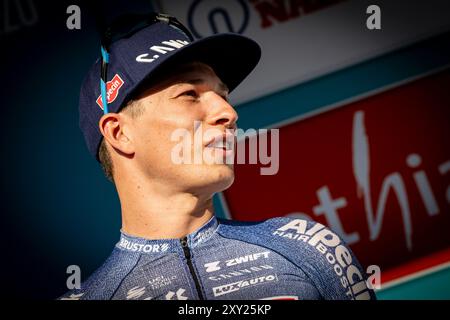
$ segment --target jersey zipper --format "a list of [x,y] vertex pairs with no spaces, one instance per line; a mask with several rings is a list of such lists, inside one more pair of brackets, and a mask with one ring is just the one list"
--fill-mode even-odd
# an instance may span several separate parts
[[185,237],[180,239],[181,245],[183,249],[184,254],[187,261],[188,267],[192,277],[200,300],[204,300],[203,293],[202,295],[200,284],[197,276],[195,272],[193,264],[191,258],[191,253],[188,244],[187,237]]

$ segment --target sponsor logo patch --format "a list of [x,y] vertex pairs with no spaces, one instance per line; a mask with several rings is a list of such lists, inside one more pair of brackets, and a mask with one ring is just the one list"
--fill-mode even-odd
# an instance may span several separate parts
[[264,276],[243,280],[228,284],[215,287],[213,287],[213,293],[215,297],[221,296],[233,292],[238,291],[241,289],[251,287],[257,285],[263,284],[264,283],[276,281],[278,280],[276,275],[272,274],[270,275]]
[[173,283],[171,282],[177,278],[176,276],[172,276],[168,277],[169,276],[160,275],[162,276],[159,276],[148,281],[151,287],[153,290],[158,289],[162,287],[168,286],[169,285]]
[[144,295],[146,291],[145,287],[141,287],[137,286],[132,288],[127,292],[127,296],[126,299],[129,300],[137,299]]
[[163,41],[158,45],[154,45],[150,47],[150,53],[144,53],[140,54],[136,57],[136,61],[142,63],[151,63],[159,58],[164,55],[168,53],[183,47],[189,44],[189,41],[182,40],[176,39],[178,40],[171,40]]
[[275,230],[272,234],[292,241],[303,242],[315,248],[326,260],[333,270],[342,287],[346,290],[346,295],[357,300],[370,300],[370,295],[365,280],[362,273],[355,264],[351,253],[338,236],[338,235],[319,223],[309,226],[307,220],[295,219]]
[[208,279],[212,280],[213,281],[218,281],[235,277],[242,276],[254,273],[261,272],[267,270],[272,270],[274,269],[271,265],[265,264],[267,265],[256,266],[248,267],[250,268],[236,270],[225,273],[220,274],[208,277]]
[[[261,258],[265,258],[267,259],[269,254],[269,251],[254,253],[235,258],[233,258],[225,261],[225,266],[230,267],[228,266],[233,266],[252,261],[255,261]],[[206,270],[207,273],[212,272],[220,270],[222,268],[218,265],[222,262],[220,261],[213,261],[215,262],[206,263],[204,266]]]
[[124,238],[121,238],[119,243],[117,245],[118,247],[129,251],[136,252],[153,253],[164,252],[168,250],[169,249],[169,245],[168,243],[156,244],[141,244],[130,241]]
[[[106,86],[107,94],[106,92],[107,100],[108,104],[114,102],[118,95],[120,88],[123,86],[124,82],[122,78],[117,74],[112,78],[112,80],[107,82]],[[101,95],[97,98],[96,102],[102,110],[104,109],[102,100]]]

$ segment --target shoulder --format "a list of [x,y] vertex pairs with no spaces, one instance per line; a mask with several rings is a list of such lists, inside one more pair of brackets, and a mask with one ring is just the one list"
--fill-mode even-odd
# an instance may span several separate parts
[[346,247],[338,235],[320,223],[310,220],[296,218],[282,217],[277,217],[256,222],[247,222],[228,220],[220,220],[222,226],[220,231],[224,236],[244,238],[250,242],[264,239],[268,244],[276,247],[281,244],[285,247],[296,248],[296,253],[300,248],[308,249],[315,248],[316,250],[310,252],[316,254],[315,251],[324,252],[327,247],[336,247],[340,245]]
[[125,255],[123,251],[117,248],[115,248],[105,262],[80,285],[80,288],[71,290],[62,295],[58,300],[108,300],[112,298],[122,280],[129,274],[136,264],[139,258],[139,254],[129,254]]
[[[246,236],[252,239],[263,237],[263,238],[284,239],[290,239],[295,240],[302,236],[312,236],[316,231],[323,230],[329,230],[321,224],[311,220],[290,218],[291,217],[275,217],[266,220],[254,222],[249,222],[219,219],[221,226],[221,232],[225,235],[233,236],[234,235]],[[305,240],[307,238],[303,237],[301,239]]]
[[366,275],[355,255],[336,233],[319,223],[311,220],[285,217],[278,217],[259,222],[239,222],[225,221],[222,232],[224,236],[254,243],[268,248],[280,254],[300,268],[308,275],[324,298],[328,299],[369,299],[375,297],[372,291],[366,287]]

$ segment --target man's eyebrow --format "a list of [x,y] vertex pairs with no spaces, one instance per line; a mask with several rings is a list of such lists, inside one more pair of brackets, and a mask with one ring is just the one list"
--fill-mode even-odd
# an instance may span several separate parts
[[[196,85],[204,84],[206,82],[204,79],[198,78],[200,79],[190,79],[183,81],[183,82],[191,84]],[[218,86],[220,91],[228,93],[229,91],[227,85],[222,82],[219,82]]]

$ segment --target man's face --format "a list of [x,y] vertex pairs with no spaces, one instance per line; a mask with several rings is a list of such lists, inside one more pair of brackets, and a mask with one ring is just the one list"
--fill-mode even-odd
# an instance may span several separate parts
[[[233,159],[234,147],[234,140],[230,130],[235,128],[238,116],[235,110],[227,101],[228,90],[211,68],[205,64],[197,62],[181,65],[175,72],[171,72],[155,85],[142,92],[138,97],[138,103],[143,104],[145,110],[142,116],[134,119],[129,129],[133,138],[135,163],[147,178],[163,186],[198,194],[219,192],[229,187],[234,179],[233,166],[228,159]],[[225,133],[228,133],[227,141],[232,141],[233,150],[224,148],[210,141],[222,141]]]

